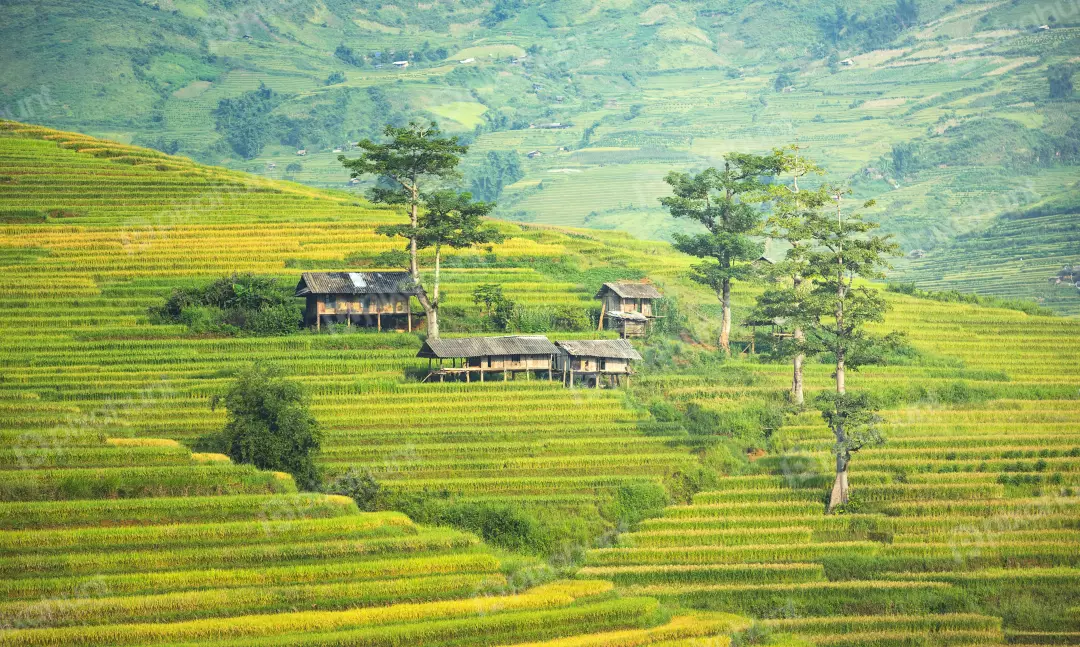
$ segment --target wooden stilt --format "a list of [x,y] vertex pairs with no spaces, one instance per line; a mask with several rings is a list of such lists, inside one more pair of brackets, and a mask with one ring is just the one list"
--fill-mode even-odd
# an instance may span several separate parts
[[381,312],[377,314],[377,331],[381,332]]
[[569,370],[569,380],[568,384],[569,388],[573,389],[574,387],[574,371],[572,367]]
[[484,381],[484,371],[482,367],[479,370],[480,382],[483,383]]

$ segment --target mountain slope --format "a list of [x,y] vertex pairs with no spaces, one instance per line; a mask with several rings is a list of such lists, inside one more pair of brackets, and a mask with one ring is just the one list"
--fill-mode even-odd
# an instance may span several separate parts
[[[932,644],[1069,641],[1080,628],[1071,606],[1078,577],[1080,441],[1075,381],[1077,321],[888,294],[893,310],[875,332],[904,331],[913,349],[899,361],[850,375],[849,388],[871,391],[885,403],[888,445],[861,450],[852,465],[853,508],[838,517],[823,516],[831,436],[813,411],[791,418],[760,444],[769,450],[753,463],[717,452],[691,453],[712,435],[745,424],[740,416],[783,398],[791,368],[751,355],[720,363],[713,353],[671,339],[651,340],[648,363],[630,393],[568,391],[543,381],[419,384],[415,335],[328,331],[272,338],[199,336],[178,325],[153,324],[145,312],[171,289],[241,270],[294,280],[299,268],[339,269],[346,254],[371,259],[388,245],[372,229],[403,217],[328,192],[256,178],[68,133],[4,122],[0,127],[0,261],[8,278],[0,292],[3,372],[0,391],[6,461],[0,481],[4,581],[11,600],[0,609],[13,644],[273,643],[267,631],[299,644],[365,639],[370,644],[509,644],[567,636],[565,644],[644,644],[728,634],[746,625],[734,612],[823,644],[909,641],[913,633]],[[291,494],[291,481],[190,453],[180,445],[223,423],[207,402],[239,368],[257,358],[283,365],[311,393],[314,413],[327,432],[323,461],[334,475],[350,466],[371,471],[383,488],[432,505],[476,505],[551,512],[540,519],[563,540],[555,563],[585,554],[578,580],[528,586],[551,575],[531,558],[493,555],[469,532],[418,525],[392,511],[363,515],[341,499]],[[716,297],[684,278],[690,260],[665,245],[608,233],[503,225],[510,238],[495,249],[495,266],[450,267],[447,299],[467,309],[470,284],[497,281],[518,301],[588,303],[600,270],[651,279],[680,302],[698,339],[710,338]],[[660,401],[713,413],[714,428],[689,430],[633,405]],[[809,361],[805,376],[809,393],[830,388],[830,365]],[[611,546],[598,545],[617,522],[631,523],[643,514],[653,516]],[[736,315],[745,314],[756,288],[737,286]],[[656,611],[658,597],[677,615],[668,623]],[[696,469],[728,470],[705,479]]]
[[[5,73],[0,81],[1,115],[138,143],[271,177],[355,191],[335,157],[352,141],[377,134],[387,119],[430,118],[472,142],[472,152],[465,162],[465,185],[500,203],[499,216],[522,221],[618,230],[661,239],[688,226],[669,218],[658,206],[666,171],[715,165],[730,150],[763,151],[798,140],[830,171],[829,179],[854,182],[860,197],[878,198],[877,216],[908,250],[929,250],[961,234],[980,230],[993,216],[1060,193],[1071,183],[1079,140],[1075,92],[1050,96],[1051,67],[1075,63],[1079,19],[1048,0],[1020,3],[873,2],[851,6],[765,0],[658,4],[641,1],[418,3],[402,0],[371,5],[325,0],[281,0],[271,3],[170,0],[77,3],[50,1],[4,6]],[[238,136],[237,119],[259,136]],[[409,60],[406,70],[389,65],[392,60]],[[557,122],[561,129],[528,128]]]
[[[326,434],[328,473],[343,465],[369,466],[391,491],[395,472],[428,466],[433,440],[467,455],[487,451],[511,463],[516,448],[462,438],[461,417],[521,415],[499,427],[506,436],[538,438],[545,429],[527,414],[541,399],[566,411],[589,406],[591,415],[560,416],[555,436],[593,429],[592,448],[645,441],[612,393],[575,399],[545,383],[507,383],[489,393],[463,393],[459,385],[418,385],[401,377],[415,364],[416,336],[367,333],[304,335],[276,338],[209,338],[190,334],[183,326],[150,324],[145,311],[172,288],[238,270],[296,278],[285,266],[292,257],[318,264],[354,251],[370,257],[389,246],[372,232],[377,223],[400,222],[402,215],[356,203],[342,195],[266,180],[70,133],[0,121],[0,263],[9,279],[0,291],[3,375],[0,384],[0,576],[2,641],[12,645],[236,644],[492,645],[551,640],[555,644],[686,644],[696,640],[724,641],[748,621],[728,614],[666,614],[653,598],[618,596],[606,580],[563,580],[535,557],[496,553],[471,532],[416,524],[398,511],[360,512],[350,497],[297,492],[291,476],[233,465],[222,455],[193,453],[182,444],[221,424],[206,399],[230,373],[257,357],[280,364],[307,387]],[[654,482],[690,454],[667,451],[674,462],[654,461],[627,478],[571,446],[558,454],[580,478],[547,479],[548,497],[560,516],[599,519],[596,510],[623,481]],[[569,236],[534,231],[533,237],[513,237],[497,249],[507,259],[565,252]],[[505,468],[495,477],[469,479],[494,498],[512,502],[515,479]],[[457,299],[478,272],[449,269]],[[527,301],[527,280],[507,291]],[[425,437],[427,446],[404,441],[403,432]],[[578,286],[558,286],[572,302]],[[428,412],[404,423],[400,412]]]

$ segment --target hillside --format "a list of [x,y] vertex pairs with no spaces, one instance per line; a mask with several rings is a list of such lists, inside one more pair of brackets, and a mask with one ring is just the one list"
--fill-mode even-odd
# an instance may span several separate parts
[[[553,644],[685,644],[746,628],[746,616],[819,645],[902,644],[915,632],[928,644],[1076,643],[1080,628],[1077,612],[1080,445],[1075,379],[1080,357],[1077,321],[889,295],[893,309],[880,331],[905,331],[915,351],[902,362],[866,367],[850,380],[885,400],[889,443],[859,453],[852,476],[856,506],[840,517],[822,515],[831,435],[815,414],[802,414],[772,433],[755,462],[701,447],[690,423],[664,422],[655,403],[696,404],[728,425],[784,393],[790,368],[753,355],[717,364],[699,345],[651,339],[646,363],[631,392],[567,390],[543,381],[419,384],[416,335],[334,331],[275,337],[227,337],[192,334],[185,326],[152,323],[146,312],[173,288],[245,270],[293,282],[300,269],[341,269],[349,256],[366,266],[390,245],[372,230],[402,217],[343,195],[271,181],[68,133],[4,122],[0,127],[0,257],[7,280],[0,291],[3,337],[1,396],[6,456],[0,487],[5,601],[0,610],[9,644],[321,644],[344,640],[370,644],[509,644],[562,638]],[[334,477],[358,466],[375,476],[393,506],[473,530],[469,515],[486,509],[533,530],[519,534],[481,525],[472,532],[417,523],[395,511],[361,513],[348,498],[297,493],[290,479],[191,452],[186,446],[225,419],[208,405],[237,369],[257,359],[278,363],[307,388],[327,436],[322,461]],[[716,299],[683,276],[690,260],[664,245],[615,234],[504,224],[508,240],[490,253],[466,250],[446,271],[448,300],[471,312],[471,286],[494,281],[522,303],[558,302],[586,308],[600,278],[647,276],[682,303],[692,338],[711,340]],[[830,367],[812,362],[806,372],[810,391],[827,387]],[[740,284],[735,308],[744,313],[755,290]],[[471,255],[493,265],[469,267]]]
[[[667,4],[633,0],[577,0],[573,2],[419,3],[401,0],[373,5],[332,0],[245,1],[129,0],[121,3],[49,1],[4,7],[5,53],[0,116],[135,143],[276,179],[357,192],[335,157],[353,141],[377,134],[386,120],[434,119],[472,144],[463,182],[483,199],[499,199],[499,216],[517,221],[627,231],[644,238],[666,239],[687,225],[673,221],[657,204],[666,171],[717,165],[730,150],[761,152],[799,139],[834,178],[855,184],[859,196],[879,200],[875,214],[909,251],[933,252],[960,237],[991,231],[997,216],[1061,195],[1074,183],[1079,141],[1075,91],[1051,92],[1050,77],[1076,63],[1080,24],[1076,10],[1051,1],[951,3],[941,1],[845,3],[701,0]],[[1022,267],[1018,284],[980,289],[1037,298],[1043,267]],[[915,261],[910,277],[932,284],[938,271]],[[1073,312],[1076,300],[1049,299],[1052,306]],[[993,265],[1014,260],[990,251]]]
[[[221,423],[206,399],[238,367],[257,357],[287,366],[314,393],[314,408],[328,433],[327,468],[371,462],[381,480],[416,472],[401,486],[430,489],[501,498],[547,494],[594,524],[603,520],[584,514],[627,479],[617,472],[625,466],[640,479],[657,479],[689,453],[595,464],[579,445],[600,450],[639,436],[610,393],[588,397],[589,412],[550,424],[551,458],[534,459],[518,479],[492,474],[439,479],[428,452],[451,447],[508,458],[534,453],[526,446],[491,444],[500,437],[472,438],[461,417],[502,417],[505,437],[542,430],[554,417],[522,412],[538,399],[571,401],[560,388],[510,383],[484,391],[403,382],[401,372],[415,363],[415,336],[364,334],[228,339],[198,338],[179,326],[149,325],[145,310],[172,286],[235,270],[284,274],[288,258],[322,259],[357,250],[372,255],[385,247],[372,234],[373,225],[400,217],[302,187],[278,184],[73,134],[4,124],[0,140],[1,263],[11,280],[0,295],[3,317],[3,465],[0,469],[0,585],[6,592],[0,615],[5,645],[240,644],[506,644],[559,639],[673,644],[729,634],[747,624],[735,615],[660,612],[655,598],[614,595],[609,581],[558,579],[558,573],[533,557],[495,553],[472,533],[417,525],[398,512],[361,512],[349,497],[297,493],[290,476],[233,465],[223,455],[194,453],[182,444]],[[507,242],[506,254],[549,254],[565,236],[537,234]],[[528,470],[561,463],[567,476],[554,479],[527,478]],[[594,425],[600,431],[580,445],[567,436]],[[478,273],[451,271],[459,288]],[[524,270],[518,298],[528,299],[529,274]],[[414,442],[402,442],[403,429],[415,435]]]

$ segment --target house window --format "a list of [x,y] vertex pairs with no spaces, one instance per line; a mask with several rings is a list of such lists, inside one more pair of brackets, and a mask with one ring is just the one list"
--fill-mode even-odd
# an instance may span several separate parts
[[326,309],[332,311],[337,309],[337,303],[336,296],[328,296],[325,301]]
[[521,362],[521,356],[519,355],[513,355],[511,358],[511,362],[515,364],[517,364]]
[[599,370],[602,371],[606,370],[606,360],[602,358],[598,360],[599,364]]
[[491,356],[487,356],[487,362],[486,360],[487,366],[487,368],[491,368],[492,366],[492,360]]

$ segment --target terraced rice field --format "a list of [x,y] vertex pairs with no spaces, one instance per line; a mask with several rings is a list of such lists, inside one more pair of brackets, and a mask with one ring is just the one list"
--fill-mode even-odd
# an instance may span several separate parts
[[[1080,327],[1076,320],[1030,317],[1021,313],[896,298],[887,329],[901,329],[922,350],[963,362],[962,368],[867,368],[856,376],[858,385],[886,394],[916,388],[942,393],[961,376],[973,396],[968,404],[942,404],[930,398],[885,412],[887,445],[861,451],[852,462],[853,510],[838,516],[821,514],[831,482],[831,438],[815,413],[802,414],[780,430],[774,444],[785,452],[764,458],[762,474],[723,478],[720,488],[696,494],[691,504],[674,506],[619,539],[617,546],[590,551],[580,576],[614,579],[624,594],[651,595],[681,607],[724,610],[764,619],[764,624],[820,644],[901,644],[915,632],[932,644],[1075,644],[1078,626],[1070,607],[1080,584],[1080,414],[1075,381],[1080,363],[1080,347],[1073,341]],[[707,406],[726,407],[733,389],[656,377],[675,396]],[[761,381],[750,390],[782,387],[789,375],[757,367]],[[825,388],[829,379],[827,365],[812,365],[810,382]]]
[[[721,640],[747,622],[729,614],[663,613],[655,598],[617,595],[611,582],[556,579],[534,559],[496,555],[469,532],[417,525],[398,512],[361,513],[350,498],[297,492],[290,476],[231,464],[223,455],[193,453],[183,444],[222,423],[207,401],[233,370],[257,357],[281,363],[310,389],[315,413],[327,432],[326,464],[330,473],[365,465],[390,487],[481,497],[548,497],[594,505],[604,492],[628,480],[657,480],[692,459],[636,432],[635,415],[609,393],[570,393],[546,381],[522,380],[474,388],[406,383],[402,373],[418,367],[416,337],[396,334],[304,335],[273,339],[203,339],[187,336],[180,327],[148,325],[145,311],[172,287],[241,270],[295,279],[286,262],[339,262],[346,253],[390,249],[372,230],[400,216],[299,186],[275,185],[160,155],[37,128],[18,129],[5,124],[0,140],[0,208],[6,214],[40,214],[47,222],[0,224],[1,261],[9,280],[0,292],[3,326],[0,397],[0,643],[14,645],[304,645],[693,644],[697,640]],[[523,264],[497,273],[507,293],[522,302],[580,303],[590,298],[579,286],[552,281]],[[505,259],[575,253],[570,237],[509,227],[518,234],[498,250]],[[450,302],[494,277],[490,270],[449,270]],[[619,457],[613,449],[630,443],[639,451]]]
[[[575,579],[553,579],[532,559],[495,553],[468,532],[418,525],[396,512],[361,513],[349,499],[296,492],[291,480],[188,451],[185,443],[221,426],[225,414],[208,406],[236,369],[257,358],[275,362],[304,384],[327,436],[322,460],[332,476],[365,467],[389,490],[444,498],[515,502],[561,510],[600,506],[622,484],[667,481],[700,462],[679,440],[642,423],[647,416],[614,391],[566,390],[543,379],[474,384],[417,384],[419,339],[404,334],[302,334],[277,338],[205,338],[147,320],[146,311],[173,287],[245,270],[293,281],[300,270],[337,269],[347,254],[374,255],[391,247],[373,228],[401,218],[393,212],[354,204],[354,198],[197,166],[184,160],[53,131],[4,125],[0,135],[0,211],[14,220],[0,225],[0,262],[7,278],[0,290],[0,569],[2,645],[102,644],[399,644],[721,645],[752,616],[771,628],[820,644],[930,645],[1076,642],[1080,487],[1079,322],[896,296],[884,331],[902,329],[925,358],[911,365],[864,368],[850,382],[888,397],[888,444],[858,454],[851,473],[856,505],[846,515],[823,516],[830,437],[815,414],[803,414],[774,434],[774,453],[758,460],[754,474],[730,477],[620,536],[614,546],[591,550]],[[571,281],[555,281],[535,268],[537,259],[641,269],[682,302],[697,325],[715,310],[715,299],[682,278],[689,261],[663,246],[615,235],[502,225],[511,238],[494,252],[505,267],[447,269],[449,302],[469,307],[471,286],[494,281],[521,303],[587,303],[592,292]],[[692,370],[641,375],[632,394],[731,410],[784,390],[789,368],[742,358],[732,364],[743,377],[726,381]],[[812,362],[806,372],[811,389],[827,387],[830,367]],[[754,290],[740,285],[736,305],[743,311]],[[22,222],[27,209],[45,222]]]

